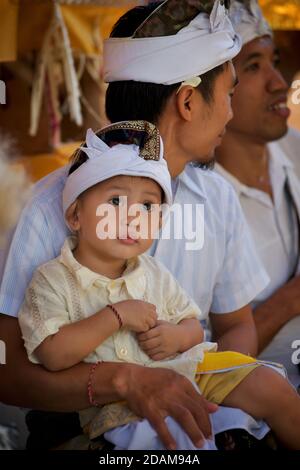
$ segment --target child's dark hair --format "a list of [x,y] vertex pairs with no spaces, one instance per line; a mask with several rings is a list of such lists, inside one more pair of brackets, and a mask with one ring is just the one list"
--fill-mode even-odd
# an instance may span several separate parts
[[[79,148],[75,150],[75,151],[70,158],[70,162],[71,166],[69,170],[68,175],[70,175],[76,170],[84,163],[88,160],[88,157],[85,152]],[[81,147],[86,147],[86,146],[85,142]]]

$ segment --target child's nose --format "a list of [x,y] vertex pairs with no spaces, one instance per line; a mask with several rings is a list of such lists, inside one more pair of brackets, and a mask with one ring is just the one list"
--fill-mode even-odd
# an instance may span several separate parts
[[127,218],[126,222],[127,226],[131,225],[135,225],[135,226],[139,224],[140,222],[140,218],[138,214],[133,215],[131,214],[127,214]]

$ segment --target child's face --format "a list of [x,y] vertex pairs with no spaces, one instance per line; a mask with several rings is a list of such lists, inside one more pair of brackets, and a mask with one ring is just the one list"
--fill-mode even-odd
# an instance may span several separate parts
[[144,177],[116,176],[98,184],[86,191],[79,199],[71,226],[77,231],[79,238],[79,243],[83,242],[99,256],[110,257],[117,259],[127,259],[146,252],[152,244],[155,235],[160,227],[161,221],[160,206],[162,202],[163,192],[160,186],[153,180]]

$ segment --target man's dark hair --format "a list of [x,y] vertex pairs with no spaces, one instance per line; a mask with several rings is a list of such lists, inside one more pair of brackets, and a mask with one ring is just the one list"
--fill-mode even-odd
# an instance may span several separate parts
[[[169,98],[178,88],[180,84],[167,85],[129,81],[117,81],[109,84],[106,94],[106,112],[107,116],[111,122],[116,122],[126,120],[138,120],[142,119],[156,124],[164,109]],[[156,2],[147,5],[134,8],[123,15],[115,25],[111,33],[110,37],[131,37],[135,31],[143,22],[158,6],[162,2]],[[200,76],[201,82],[198,89],[207,104],[212,103],[215,80],[224,71],[225,63]]]

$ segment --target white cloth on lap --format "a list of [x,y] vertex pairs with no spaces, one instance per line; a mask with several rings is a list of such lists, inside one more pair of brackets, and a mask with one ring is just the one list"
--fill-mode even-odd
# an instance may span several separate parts
[[[156,432],[146,419],[141,421],[136,422],[117,428],[105,433],[105,439],[114,444],[116,450],[166,450]],[[227,407],[220,407],[216,413],[211,414],[211,422],[214,435],[230,429],[243,429],[258,440],[263,439],[270,429],[264,421],[254,419],[247,414],[240,410]],[[172,435],[177,443],[178,450],[217,450],[216,445],[214,440],[205,440],[204,446],[200,449],[196,448],[188,436],[177,423],[171,417],[167,417],[165,421]]]

